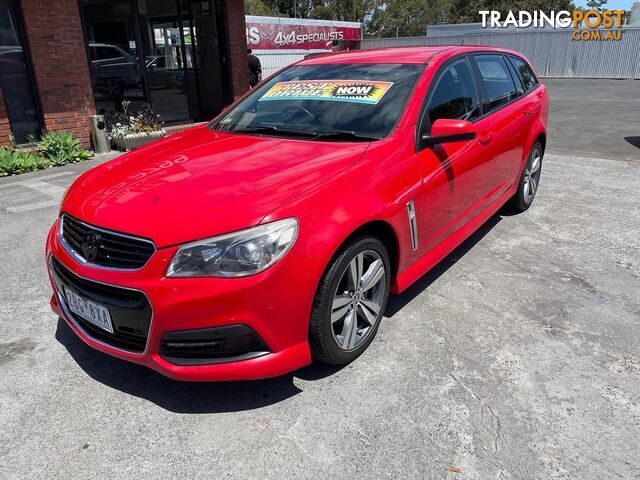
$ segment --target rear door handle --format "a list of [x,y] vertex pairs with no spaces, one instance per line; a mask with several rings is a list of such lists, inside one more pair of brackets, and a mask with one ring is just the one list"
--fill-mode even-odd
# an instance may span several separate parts
[[531,115],[531,111],[525,111],[524,114],[525,117],[529,118]]
[[490,133],[485,132],[485,133],[482,134],[479,140],[479,141],[482,145],[486,145],[490,143],[493,137],[494,136]]

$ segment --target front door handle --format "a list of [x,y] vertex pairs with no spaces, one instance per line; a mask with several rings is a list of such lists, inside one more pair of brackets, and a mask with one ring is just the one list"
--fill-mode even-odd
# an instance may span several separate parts
[[529,118],[531,115],[531,111],[525,111],[524,114],[525,117]]
[[493,137],[492,133],[484,132],[483,133],[480,137],[479,141],[482,145],[486,145],[490,143]]

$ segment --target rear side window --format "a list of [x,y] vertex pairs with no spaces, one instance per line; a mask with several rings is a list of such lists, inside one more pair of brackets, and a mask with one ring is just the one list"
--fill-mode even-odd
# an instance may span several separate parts
[[502,55],[478,55],[474,57],[479,70],[485,93],[485,114],[493,111],[515,98],[518,94],[507,65]]
[[506,62],[512,77],[512,79],[515,84],[518,96],[524,95],[526,91],[525,90],[523,86],[522,81],[519,76],[514,67],[508,59],[507,58]]
[[438,119],[457,119],[470,121],[480,116],[480,106],[475,84],[470,67],[466,59],[460,59],[447,66],[439,75],[434,89],[427,106],[427,113],[430,126]]
[[511,62],[518,74],[521,80],[523,85],[526,92],[530,91],[536,88],[539,83],[528,64],[519,58],[515,57],[509,57]]
[[95,56],[96,60],[113,60],[122,58],[122,55],[116,49],[108,47],[96,47],[96,51]]

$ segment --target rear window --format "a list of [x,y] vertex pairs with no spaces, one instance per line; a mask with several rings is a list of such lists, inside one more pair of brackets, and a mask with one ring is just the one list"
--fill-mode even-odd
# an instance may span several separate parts
[[517,96],[517,91],[507,65],[502,55],[493,55],[488,54],[474,56],[477,65],[480,72],[485,94],[485,113],[490,112],[509,102]]
[[536,88],[538,84],[538,82],[530,67],[521,59],[516,57],[510,56],[509,58],[511,62],[518,74],[521,80],[523,85],[526,92],[530,91]]

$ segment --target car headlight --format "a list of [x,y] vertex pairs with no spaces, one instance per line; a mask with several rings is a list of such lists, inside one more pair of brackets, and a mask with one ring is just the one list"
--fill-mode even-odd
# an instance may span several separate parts
[[244,230],[183,245],[175,254],[167,270],[167,277],[239,277],[252,275],[261,272],[273,265],[287,253],[295,241],[298,229],[298,221],[294,218],[288,218]]

